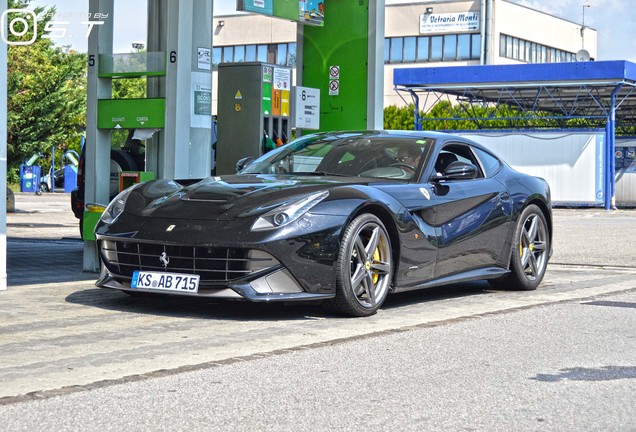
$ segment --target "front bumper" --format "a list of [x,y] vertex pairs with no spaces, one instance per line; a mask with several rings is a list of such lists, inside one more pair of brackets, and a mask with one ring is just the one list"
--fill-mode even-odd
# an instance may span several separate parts
[[[303,220],[300,226],[293,225],[282,230],[260,233],[250,232],[249,221],[224,222],[199,220],[178,221],[170,219],[145,218],[128,214],[111,225],[98,225],[96,234],[102,271],[96,286],[121,290],[142,291],[129,285],[134,270],[200,274],[201,278],[198,292],[194,294],[159,290],[142,290],[148,292],[261,302],[282,301],[307,301],[331,298],[336,294],[335,262],[337,258],[342,223],[326,216],[316,216]],[[170,267],[162,267],[159,258],[164,251],[172,258]],[[207,262],[214,262],[214,268],[205,268]]]
[[154,293],[229,300],[245,300],[255,302],[283,302],[306,301],[318,301],[334,297],[335,294],[320,294],[303,292],[295,281],[283,270],[276,271],[269,275],[260,277],[251,282],[233,283],[217,289],[204,289],[195,294],[181,293],[177,292],[132,288],[129,283],[118,282],[103,265],[100,277],[96,283],[97,287],[116,289],[124,291]]

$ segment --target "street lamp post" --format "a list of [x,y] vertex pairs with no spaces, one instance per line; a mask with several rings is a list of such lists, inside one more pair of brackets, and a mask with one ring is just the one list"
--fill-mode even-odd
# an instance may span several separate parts
[[585,37],[585,28],[586,30],[585,21],[585,9],[591,7],[589,0],[586,0],[582,7],[582,24],[581,31],[582,45],[582,49],[586,48],[585,47],[584,41]]

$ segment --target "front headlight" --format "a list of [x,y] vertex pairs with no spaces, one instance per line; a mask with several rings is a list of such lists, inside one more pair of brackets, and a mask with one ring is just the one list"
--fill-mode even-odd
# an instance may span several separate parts
[[308,211],[323,200],[329,195],[328,191],[323,191],[287,202],[269,211],[258,218],[251,227],[252,231],[261,231],[279,228],[287,225],[297,220]]
[[117,195],[110,203],[106,208],[103,213],[100,220],[106,224],[110,224],[114,222],[121,213],[123,213],[125,207],[126,201],[131,192],[134,187],[130,187]]

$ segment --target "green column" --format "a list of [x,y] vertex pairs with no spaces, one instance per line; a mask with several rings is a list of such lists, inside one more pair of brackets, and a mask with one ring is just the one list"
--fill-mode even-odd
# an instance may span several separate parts
[[350,1],[326,2],[324,26],[320,27],[305,26],[303,34],[303,69],[302,86],[317,88],[321,90],[320,130],[334,130],[382,128],[383,53],[384,31],[384,1],[356,0]]

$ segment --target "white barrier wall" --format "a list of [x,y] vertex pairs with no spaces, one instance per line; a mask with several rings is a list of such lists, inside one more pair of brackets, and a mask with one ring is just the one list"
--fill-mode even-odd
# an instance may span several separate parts
[[550,184],[553,205],[578,206],[603,206],[604,153],[605,137],[604,132],[530,132],[526,133],[512,132],[498,132],[486,133],[481,131],[476,133],[462,132],[462,135],[487,147],[500,156],[515,169],[521,172],[544,178]]

